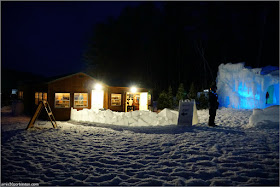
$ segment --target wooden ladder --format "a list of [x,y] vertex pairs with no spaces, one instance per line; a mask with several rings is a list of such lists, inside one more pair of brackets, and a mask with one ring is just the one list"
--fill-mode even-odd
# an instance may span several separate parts
[[43,107],[43,105],[45,109],[54,128],[58,127],[57,126],[57,124],[55,118],[47,101],[41,101],[35,112],[35,113],[31,119],[26,129],[26,130],[32,127],[34,127],[34,124],[39,115],[40,114]]

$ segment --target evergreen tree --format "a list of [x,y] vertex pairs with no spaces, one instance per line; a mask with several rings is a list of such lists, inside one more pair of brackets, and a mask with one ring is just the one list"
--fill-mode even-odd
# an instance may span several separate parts
[[172,88],[173,87],[169,86],[168,91],[167,95],[168,93],[168,99],[169,107],[167,108],[173,108],[173,97]]
[[191,84],[190,90],[188,95],[189,99],[196,99],[197,91],[195,87],[195,85],[193,81]]
[[168,94],[164,91],[162,91],[159,95],[157,106],[157,108],[161,110],[165,108],[169,108],[170,104],[170,102],[168,100]]
[[199,106],[198,104],[198,109],[207,109],[209,107],[208,104],[208,98],[204,95],[206,94],[202,93],[199,98],[198,100]]
[[178,90],[176,96],[176,104],[178,107],[179,103],[180,100],[184,100],[184,91],[185,93],[183,83],[180,83],[179,88],[178,86]]

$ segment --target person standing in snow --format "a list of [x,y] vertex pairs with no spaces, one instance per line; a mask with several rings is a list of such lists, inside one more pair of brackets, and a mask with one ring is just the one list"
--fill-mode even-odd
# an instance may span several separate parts
[[216,126],[215,123],[216,110],[218,109],[219,104],[218,100],[218,96],[216,92],[217,87],[214,85],[215,86],[211,86],[209,93],[209,120],[208,125],[211,126]]

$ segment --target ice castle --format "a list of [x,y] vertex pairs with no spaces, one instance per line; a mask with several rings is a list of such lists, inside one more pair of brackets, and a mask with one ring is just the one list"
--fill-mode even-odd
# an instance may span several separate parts
[[[279,67],[272,66],[268,66],[263,68],[257,68],[245,67],[245,63],[239,63],[235,64],[230,63],[219,65],[218,73],[217,78],[217,94],[218,92],[220,106],[225,107],[240,109],[249,109],[260,108],[262,109],[272,105],[279,105]],[[265,97],[269,94],[268,98]]]

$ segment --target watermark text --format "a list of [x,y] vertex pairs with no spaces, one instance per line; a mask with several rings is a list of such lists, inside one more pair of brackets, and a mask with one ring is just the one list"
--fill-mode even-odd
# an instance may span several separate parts
[[1,186],[39,186],[39,183],[23,183],[19,182],[17,183],[11,182],[7,182],[5,183],[1,183]]

